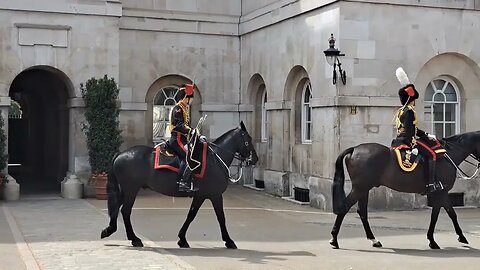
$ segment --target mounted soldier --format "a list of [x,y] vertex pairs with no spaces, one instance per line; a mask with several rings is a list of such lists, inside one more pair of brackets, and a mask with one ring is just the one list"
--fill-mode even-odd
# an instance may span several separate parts
[[397,69],[396,74],[398,79],[403,87],[399,89],[398,93],[402,106],[396,113],[396,121],[397,136],[391,143],[392,149],[404,145],[405,145],[412,149],[412,153],[416,154],[419,152],[424,159],[425,163],[425,169],[427,178],[426,188],[427,192],[431,192],[443,190],[443,186],[441,182],[435,180],[436,154],[429,145],[431,141],[436,141],[436,136],[432,134],[429,134],[418,128],[418,118],[415,109],[415,101],[420,96],[414,85],[410,83],[408,77],[401,67]]
[[179,186],[179,191],[184,191],[188,192],[197,191],[191,180],[192,176],[192,171],[188,168],[186,160],[187,149],[187,145],[190,139],[194,136],[195,130],[191,128],[190,123],[189,107],[194,97],[194,84],[186,84],[179,90],[185,92],[184,96],[173,108],[171,112],[168,128],[171,134],[169,141],[167,143],[169,148],[178,156],[180,163],[177,179]]

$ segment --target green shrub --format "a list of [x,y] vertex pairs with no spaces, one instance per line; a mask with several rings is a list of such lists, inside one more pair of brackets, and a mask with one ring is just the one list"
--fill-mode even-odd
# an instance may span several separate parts
[[85,133],[87,138],[87,145],[89,156],[89,161],[91,168],[92,174],[98,174],[108,172],[114,155],[119,152],[119,148],[122,143],[121,132],[119,129],[119,108],[117,101],[119,90],[118,86],[113,78],[108,78],[106,74],[104,77],[99,79],[93,78],[89,79],[85,85],[81,84],[81,88],[82,96],[85,102],[86,107],[85,116],[87,122],[82,129]]
[[0,172],[4,170],[7,166],[8,158],[8,156],[6,152],[6,142],[7,144],[4,128],[5,123],[2,115],[0,112]]

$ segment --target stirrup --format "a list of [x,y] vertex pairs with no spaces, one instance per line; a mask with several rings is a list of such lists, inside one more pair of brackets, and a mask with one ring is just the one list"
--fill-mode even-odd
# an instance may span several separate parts
[[444,188],[442,183],[440,182],[435,182],[431,184],[427,184],[426,186],[427,192],[431,193],[443,190]]

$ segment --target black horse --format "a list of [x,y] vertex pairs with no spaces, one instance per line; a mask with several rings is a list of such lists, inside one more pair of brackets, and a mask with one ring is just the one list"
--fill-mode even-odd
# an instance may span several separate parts
[[[395,190],[403,192],[423,194],[425,190],[425,176],[422,162],[413,172],[404,172],[399,166],[393,152],[387,147],[379,144],[369,143],[356,146],[347,149],[339,155],[336,161],[336,169],[332,186],[333,204],[333,211],[337,216],[331,233],[333,238],[329,242],[335,248],[339,247],[337,237],[344,217],[351,207],[358,201],[358,212],[364,227],[367,239],[372,241],[374,247],[382,247],[381,243],[376,240],[370,228],[367,217],[368,194],[370,189],[383,185]],[[480,131],[476,131],[452,136],[441,140],[451,161],[446,157],[437,159],[436,174],[437,178],[443,183],[445,190],[429,195],[432,205],[431,221],[427,235],[431,249],[440,249],[433,236],[434,230],[441,207],[445,209],[453,223],[459,242],[468,244],[458,223],[456,214],[447,193],[453,186],[456,179],[456,167],[468,157],[473,156],[478,162],[480,155]],[[344,171],[343,164],[344,156],[347,169],[351,179],[352,189],[349,195],[345,198],[344,183]]]
[[240,127],[228,131],[213,142],[209,144],[213,151],[207,151],[207,167],[203,179],[194,182],[199,190],[192,194],[178,191],[177,173],[169,170],[154,170],[154,148],[146,146],[135,146],[122,152],[114,158],[112,170],[108,175],[107,191],[108,195],[108,211],[110,218],[109,226],[102,230],[101,238],[108,237],[117,230],[117,219],[120,207],[123,216],[127,237],[131,242],[133,246],[139,247],[143,246],[142,241],[134,233],[130,219],[132,208],[138,192],[142,187],[146,187],[168,196],[180,197],[193,196],[193,200],[185,222],[179,232],[179,238],[178,245],[183,248],[190,248],[186,238],[186,232],[190,224],[194,219],[205,199],[210,199],[214,208],[221,230],[222,238],[227,248],[235,249],[236,245],[227,232],[223,207],[223,192],[227,189],[229,178],[229,172],[228,168],[235,158],[246,161],[248,165],[253,165],[257,162],[258,158],[252,143],[252,139],[242,121]]

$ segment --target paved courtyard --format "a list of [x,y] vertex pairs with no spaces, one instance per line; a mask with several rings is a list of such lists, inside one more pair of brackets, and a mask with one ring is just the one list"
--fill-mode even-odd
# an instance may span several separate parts
[[334,215],[306,206],[297,205],[262,193],[232,185],[225,194],[225,210],[230,237],[237,242],[238,250],[227,250],[221,238],[219,227],[210,202],[205,203],[186,235],[191,249],[180,249],[177,245],[177,234],[187,214],[191,198],[172,198],[146,191],[138,198],[132,216],[132,221],[135,231],[145,244],[145,248],[133,248],[126,239],[123,222],[119,219],[119,231],[107,239],[99,239],[100,230],[108,224],[106,213],[106,202],[92,199],[80,200],[67,200],[52,196],[27,197],[18,202],[0,202],[0,269],[193,269],[446,269],[477,269],[480,264],[480,209],[457,209],[460,223],[471,245],[459,244],[448,216],[442,211],[437,227],[436,239],[442,250],[429,250],[426,235],[430,214],[429,210],[377,212],[370,212],[370,221],[373,231],[384,247],[379,249],[371,247],[371,243],[365,239],[363,229],[356,213],[348,214],[339,236],[340,250],[332,250],[328,243]]

